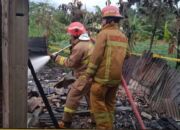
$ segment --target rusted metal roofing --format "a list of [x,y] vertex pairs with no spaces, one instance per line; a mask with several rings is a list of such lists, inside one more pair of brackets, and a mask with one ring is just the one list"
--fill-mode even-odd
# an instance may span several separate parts
[[[123,75],[127,82],[129,82],[130,78],[131,80],[133,70],[135,69],[135,66],[134,66],[138,60],[140,58],[137,56],[131,56],[131,58],[129,58],[124,61],[123,70]],[[132,64],[133,62],[133,66]]]
[[[177,70],[170,68],[167,64],[165,60],[154,58],[152,58],[152,53],[148,53],[150,54],[145,54],[141,57],[140,57],[135,64],[134,60],[134,57],[129,59],[128,63],[125,62],[124,67],[126,70],[123,71],[127,73],[122,73],[126,76],[123,77],[130,77],[130,79],[128,79],[130,89],[133,90],[134,93],[139,96],[147,96],[150,104],[151,104],[151,110],[153,111],[157,111],[160,113],[164,113],[168,116],[170,116],[177,120],[180,120],[180,74]],[[130,73],[127,72],[130,67]],[[134,66],[132,67],[129,66]]]

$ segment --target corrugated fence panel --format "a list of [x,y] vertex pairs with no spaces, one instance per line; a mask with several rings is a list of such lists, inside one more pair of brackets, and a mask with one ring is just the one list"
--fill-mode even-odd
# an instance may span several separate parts
[[[173,117],[175,119],[179,120],[180,118],[180,107],[179,109],[180,103],[180,74],[177,70],[170,68],[167,64],[165,60],[154,58],[152,58],[152,54],[144,54],[143,56],[139,58],[135,63],[134,61],[134,57],[133,57],[128,60],[129,61],[124,63],[124,77],[128,77],[129,86],[134,93],[138,94],[143,97],[143,96],[147,96],[151,103],[151,107],[152,111],[157,111],[160,113],[164,113],[169,116]],[[130,68],[130,72],[128,74],[128,72],[129,67]],[[128,66],[127,68],[125,67]]]

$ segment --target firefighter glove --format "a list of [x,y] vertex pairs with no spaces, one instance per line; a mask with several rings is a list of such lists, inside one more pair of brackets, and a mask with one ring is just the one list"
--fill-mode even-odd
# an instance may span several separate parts
[[50,55],[51,59],[55,62],[55,61],[57,57],[59,55],[54,53]]

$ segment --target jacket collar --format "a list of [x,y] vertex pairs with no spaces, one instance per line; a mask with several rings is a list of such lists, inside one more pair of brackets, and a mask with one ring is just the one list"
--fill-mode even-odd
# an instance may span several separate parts
[[71,42],[72,46],[73,46],[77,45],[80,41],[81,40],[78,39],[74,40]]
[[101,30],[109,29],[107,30],[118,29],[119,28],[117,23],[113,23],[111,24],[107,24],[101,28],[103,29]]

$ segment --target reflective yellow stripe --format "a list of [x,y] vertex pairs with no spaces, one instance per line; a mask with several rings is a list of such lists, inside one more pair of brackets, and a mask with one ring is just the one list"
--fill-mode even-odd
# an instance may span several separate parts
[[89,62],[88,67],[93,69],[97,69],[97,65],[93,64],[94,63],[90,63]]
[[96,71],[90,68],[89,67],[86,71],[86,73],[90,74],[94,74],[95,72]]
[[90,42],[88,46],[89,50],[87,56],[85,56],[86,58],[83,62],[82,60],[82,64],[87,65],[89,62],[89,57],[90,57],[92,53],[92,49],[91,49],[94,45],[91,43]]
[[87,65],[89,61],[87,58],[86,60],[82,61],[82,64]]
[[62,56],[59,56],[56,58],[56,62],[61,65],[65,65],[64,64],[67,58]]
[[87,73],[93,75],[95,72],[97,68],[97,65],[93,64],[94,63],[90,63],[89,62],[88,67],[86,71]]
[[115,80],[103,79],[95,77],[94,80],[99,83],[104,84],[110,84],[115,85],[120,83],[120,80]]
[[107,44],[109,46],[115,46],[127,48],[128,47],[128,43],[122,42],[108,41]]
[[106,62],[105,75],[105,79],[109,79],[110,71],[111,61],[112,63],[111,59],[112,55],[111,57],[112,50],[112,46],[116,46],[126,48],[128,47],[128,44],[124,42],[109,41],[107,41],[107,45],[108,45],[106,49],[107,49],[107,52],[105,52],[106,58]]
[[110,72],[111,58],[111,47],[107,47],[106,61],[105,75],[105,78],[108,79],[109,77]]
[[67,107],[64,107],[64,112],[73,113],[76,111]]
[[83,80],[87,78],[85,75],[82,75],[78,78],[81,80]]
[[94,116],[96,120],[96,123],[99,124],[109,122],[111,122],[111,120],[109,116],[109,113],[107,112],[101,112],[97,113],[94,113]]
[[88,56],[90,56],[92,53],[93,49],[91,48],[94,48],[94,44],[90,43],[92,44],[89,44],[88,48],[89,48]]
[[114,116],[114,112],[109,112],[109,116],[112,122],[116,121],[115,120]]

